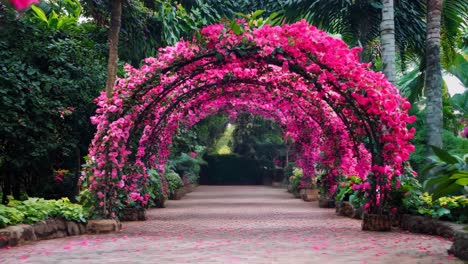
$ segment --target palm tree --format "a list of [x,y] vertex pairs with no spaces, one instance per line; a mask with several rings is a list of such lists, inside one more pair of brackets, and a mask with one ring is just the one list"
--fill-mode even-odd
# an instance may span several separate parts
[[382,60],[383,68],[383,72],[387,78],[391,83],[395,84],[396,78],[396,67],[395,63],[396,59],[395,38],[395,32],[394,9],[394,0],[383,0],[381,31]]
[[425,82],[427,102],[427,112],[426,116],[427,128],[427,143],[437,147],[442,148],[443,111],[442,100],[442,75],[440,58],[441,24],[442,0],[428,0],[427,5],[427,29],[426,64],[426,71]]
[[[377,45],[372,45],[375,40],[379,38],[381,30],[379,26],[382,21],[382,14],[386,15],[385,19],[387,23],[382,25],[383,34],[387,40],[387,34],[392,34],[391,30],[392,26],[388,23],[392,20],[390,16],[390,6],[393,1],[385,0],[383,5],[381,1],[371,0],[356,0],[352,1],[334,0],[288,0],[283,11],[281,13],[285,22],[293,22],[304,18],[310,23],[327,32],[334,34],[340,34],[343,40],[350,46],[360,46],[364,48],[364,52],[361,55],[361,60],[366,61],[370,61],[373,59],[369,49]],[[425,0],[399,0],[394,3],[394,28],[395,44],[401,54],[400,59],[404,59],[405,50],[415,50],[424,46],[425,22],[422,18],[425,13]]]
[[111,99],[113,92],[113,88],[116,78],[117,74],[118,52],[119,36],[121,24],[122,10],[122,6],[123,0],[110,0],[111,10],[111,21],[108,36],[109,54],[107,70],[106,93],[107,97]]

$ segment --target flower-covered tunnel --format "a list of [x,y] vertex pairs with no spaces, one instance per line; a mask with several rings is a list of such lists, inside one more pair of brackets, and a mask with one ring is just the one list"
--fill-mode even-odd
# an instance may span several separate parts
[[170,153],[172,137],[178,127],[189,128],[209,115],[222,112],[234,117],[242,110],[277,121],[284,132],[284,136],[292,139],[298,152],[298,165],[309,175],[313,176],[318,165],[327,172],[327,180],[331,186],[339,175],[356,175],[368,183],[362,188],[366,193],[366,208],[369,213],[382,214],[388,210],[389,193],[403,171],[402,165],[414,148],[410,142],[415,130],[408,130],[406,125],[415,119],[408,115],[409,104],[383,75],[369,70],[370,64],[359,63],[359,48],[349,49],[343,41],[332,37],[303,21],[294,24],[274,27],[267,25],[260,28],[253,28],[243,21],[236,23],[217,24],[206,27],[191,41],[180,41],[174,46],[161,49],[157,57],[147,59],[139,70],[126,65],[127,77],[116,82],[112,99],[103,94],[97,99],[98,109],[92,120],[98,128],[90,148],[91,165],[87,170],[91,201],[103,217],[115,217],[122,205],[122,197],[127,197],[131,193],[133,199],[144,204],[149,198],[145,191],[149,168],[162,173]]

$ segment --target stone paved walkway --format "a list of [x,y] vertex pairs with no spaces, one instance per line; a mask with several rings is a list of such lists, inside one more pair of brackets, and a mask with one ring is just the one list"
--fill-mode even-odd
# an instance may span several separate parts
[[446,254],[446,250],[452,245],[450,241],[437,237],[398,232],[380,233],[360,231],[360,221],[336,216],[333,209],[319,209],[317,203],[309,203],[293,198],[283,190],[257,186],[233,186],[215,187],[201,186],[194,192],[189,194],[180,201],[170,201],[166,209],[155,209],[148,212],[149,221],[142,222],[124,223],[124,230],[116,234],[80,236],[39,242],[24,246],[0,250],[0,263],[172,263],[353,263],[464,263]]

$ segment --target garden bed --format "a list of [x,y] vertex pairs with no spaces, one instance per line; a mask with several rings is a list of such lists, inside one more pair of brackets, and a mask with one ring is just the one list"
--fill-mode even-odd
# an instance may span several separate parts
[[11,246],[17,246],[28,242],[51,239],[86,234],[88,233],[93,234],[106,233],[119,231],[121,227],[120,223],[115,220],[91,220],[86,224],[66,220],[58,218],[51,218],[46,220],[40,221],[30,225],[26,224],[22,224],[10,226],[0,229],[0,248]]

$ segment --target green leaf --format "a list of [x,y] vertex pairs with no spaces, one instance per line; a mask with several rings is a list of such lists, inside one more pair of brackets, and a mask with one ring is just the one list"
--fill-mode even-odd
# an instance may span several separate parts
[[451,180],[447,177],[440,176],[442,177],[434,177],[427,180],[424,184],[424,185],[426,189],[436,184],[442,184],[446,182],[448,182]]
[[464,171],[458,171],[454,173],[453,173],[451,177],[449,178],[452,179],[457,179],[464,178],[468,178],[468,172]]
[[439,218],[445,215],[449,215],[450,214],[450,210],[446,208],[439,208],[435,213],[437,217],[438,218]]
[[458,179],[455,183],[461,186],[468,186],[468,178],[462,178]]
[[434,191],[433,196],[432,194],[433,201],[434,201],[441,197],[449,195],[456,195],[460,192],[462,187],[460,185],[453,183],[451,184],[442,184],[438,186],[437,187]]
[[242,31],[241,27],[234,21],[232,21],[231,24],[231,28],[236,35],[240,35]]
[[436,155],[440,160],[450,164],[456,164],[458,163],[458,159],[446,151],[435,146],[430,146]]
[[49,23],[49,22],[46,15],[42,9],[34,5],[31,5],[31,9],[33,10],[35,16],[41,20],[47,23],[48,25]]
[[264,10],[259,10],[255,11],[253,14],[252,12],[251,19],[254,19],[260,15],[264,13]]

